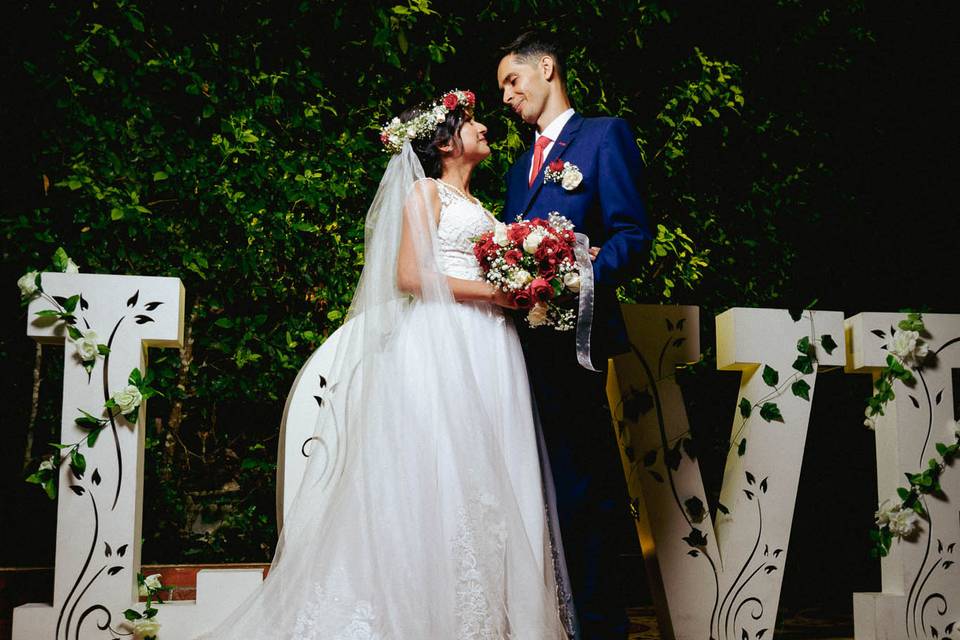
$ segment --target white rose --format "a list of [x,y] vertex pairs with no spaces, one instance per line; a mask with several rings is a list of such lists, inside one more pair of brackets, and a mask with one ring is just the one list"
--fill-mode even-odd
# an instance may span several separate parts
[[125,415],[130,413],[136,409],[140,404],[142,400],[142,396],[140,390],[134,385],[129,385],[123,389],[114,393],[111,398],[116,404],[121,413]]
[[161,574],[152,574],[144,578],[143,584],[139,585],[139,595],[143,596],[147,596],[150,591],[159,591],[162,587],[161,579]]
[[546,305],[542,303],[537,303],[528,313],[528,322],[531,327],[537,327],[546,324],[547,320],[547,315],[548,309]]
[[157,638],[161,626],[154,616],[151,618],[143,618],[132,621],[132,624],[134,636],[138,639],[153,638]]
[[891,353],[905,363],[915,362],[918,363],[922,362],[928,355],[928,346],[919,339],[919,334],[917,331],[896,329],[888,346]]
[[80,329],[81,334],[81,338],[74,340],[78,354],[84,362],[90,362],[95,360],[99,351],[97,342],[98,338],[96,331],[92,329]]
[[495,226],[494,233],[494,241],[500,246],[506,246],[509,242],[507,232],[507,228],[506,224],[498,222]]
[[890,352],[902,360],[911,356],[916,346],[916,342],[919,336],[918,332],[914,331],[907,331],[896,329],[893,334],[891,342],[888,346]]
[[865,410],[865,417],[864,424],[868,429],[875,430],[876,426],[876,422],[874,417],[871,412],[871,408],[868,406]]
[[527,285],[533,278],[531,274],[527,270],[520,269],[512,274],[511,278],[511,282],[518,287],[522,287]]
[[880,504],[878,509],[875,513],[875,521],[878,527],[881,527],[889,524],[891,516],[899,509],[899,504],[893,504],[888,498]]
[[541,242],[547,234],[542,228],[537,227],[530,232],[524,240],[523,245],[524,251],[529,254],[534,254],[537,250]]
[[914,531],[918,522],[918,517],[916,513],[913,509],[901,509],[891,514],[889,522],[889,527],[892,534],[897,537],[902,538],[910,536]]
[[569,165],[564,169],[561,181],[561,185],[565,190],[570,191],[577,188],[581,183],[583,179],[583,175],[578,168]]
[[77,264],[73,260],[73,259],[68,257],[66,267],[65,265],[64,272],[67,273],[79,273],[79,268]]
[[40,463],[38,470],[54,470],[55,468],[51,459],[47,458]]
[[915,346],[914,354],[914,358],[918,363],[923,361],[928,355],[929,351],[928,345],[921,341]]
[[580,290],[580,275],[576,270],[563,275],[563,282],[564,286],[574,293],[578,293]]
[[21,296],[24,298],[31,298],[37,291],[36,281],[37,271],[30,271],[18,279],[17,284],[21,292]]

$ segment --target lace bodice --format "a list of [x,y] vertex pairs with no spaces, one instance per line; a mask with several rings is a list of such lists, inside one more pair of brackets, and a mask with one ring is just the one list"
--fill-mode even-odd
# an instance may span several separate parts
[[482,272],[474,255],[472,239],[494,228],[495,220],[480,204],[467,199],[463,194],[439,180],[432,180],[437,187],[441,205],[440,217],[437,231],[438,239],[438,263],[441,271],[447,275],[464,279],[483,280]]

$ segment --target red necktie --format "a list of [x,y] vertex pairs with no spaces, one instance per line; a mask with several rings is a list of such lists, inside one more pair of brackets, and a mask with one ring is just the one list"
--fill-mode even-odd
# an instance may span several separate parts
[[528,187],[532,186],[542,167],[543,161],[544,149],[553,141],[545,136],[541,135],[537,140],[534,147],[533,166],[532,171],[529,178]]

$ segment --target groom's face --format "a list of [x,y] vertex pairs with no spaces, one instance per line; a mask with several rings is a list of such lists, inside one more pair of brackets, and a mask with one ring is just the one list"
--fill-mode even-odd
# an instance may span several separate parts
[[539,63],[535,60],[526,60],[510,53],[500,61],[497,74],[498,83],[503,93],[503,102],[511,108],[524,122],[535,125],[544,109],[550,86]]

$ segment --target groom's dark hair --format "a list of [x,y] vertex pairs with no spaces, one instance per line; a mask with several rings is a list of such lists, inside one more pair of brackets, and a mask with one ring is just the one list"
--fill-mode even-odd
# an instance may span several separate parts
[[565,62],[562,48],[554,34],[531,30],[521,34],[511,42],[501,48],[502,56],[514,55],[525,62],[534,63],[543,55],[548,55],[553,59],[555,68],[562,86],[566,89]]

